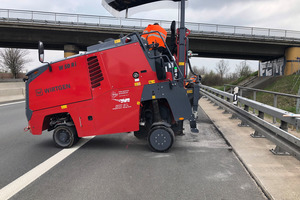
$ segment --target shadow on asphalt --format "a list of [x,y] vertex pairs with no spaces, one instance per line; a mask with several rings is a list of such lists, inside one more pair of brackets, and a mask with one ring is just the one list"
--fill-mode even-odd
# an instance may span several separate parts
[[132,133],[121,133],[119,134],[107,135],[103,135],[97,136],[90,141],[82,147],[82,149],[97,150],[107,150],[118,151],[124,149],[122,150],[133,151],[140,151],[142,152],[149,151],[148,145],[146,140],[140,140],[134,137]]

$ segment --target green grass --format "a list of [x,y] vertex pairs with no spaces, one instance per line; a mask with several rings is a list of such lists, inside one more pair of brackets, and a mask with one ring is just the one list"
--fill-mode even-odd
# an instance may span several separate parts
[[224,90],[224,86],[212,86],[213,88],[223,91]]
[[[297,95],[300,84],[300,76],[298,75],[290,75],[288,76],[283,76],[278,78],[277,81],[263,89],[265,90],[283,93]],[[296,113],[296,107],[297,99],[288,97],[278,96],[277,103],[277,107],[284,110],[291,112]],[[267,104],[273,106],[274,104],[274,95],[260,92],[258,92],[256,96],[256,100],[265,104]]]
[[[265,90],[282,93],[297,95],[300,85],[300,75],[299,75],[293,74],[295,75],[284,76],[278,77],[275,82],[261,89]],[[284,110],[291,112],[296,113],[296,109],[297,99],[295,98],[286,97],[282,96],[278,96],[277,103],[277,107]],[[256,101],[269,105],[274,106],[274,95],[272,94],[265,93],[261,92],[257,92],[256,97]],[[234,85],[238,85],[239,83],[252,76],[257,76],[258,72],[257,71],[246,77],[242,77],[235,81],[229,84]],[[224,86],[213,86],[213,87],[222,91],[224,90]],[[253,95],[247,98],[253,99]],[[227,89],[229,88],[228,86]]]
[[258,71],[256,71],[251,74],[247,76],[243,76],[238,79],[237,80],[232,82],[231,85],[237,85],[248,78],[253,76],[257,76],[258,75]]
[[[297,95],[300,85],[300,75],[297,75],[293,74],[295,75],[284,76],[278,77],[275,82],[261,89],[265,90],[282,93]],[[277,107],[284,110],[291,112],[296,113],[296,109],[297,99],[288,97],[278,96],[277,103]],[[274,106],[274,95],[272,94],[265,93],[261,92],[257,92],[256,97],[256,101],[269,105]],[[242,77],[235,81],[229,84],[234,85],[238,85],[239,83],[252,76],[257,76],[258,72],[257,71],[246,77]],[[224,86],[214,86],[214,88],[224,91]],[[249,95],[251,96],[247,98],[253,99],[253,95]]]

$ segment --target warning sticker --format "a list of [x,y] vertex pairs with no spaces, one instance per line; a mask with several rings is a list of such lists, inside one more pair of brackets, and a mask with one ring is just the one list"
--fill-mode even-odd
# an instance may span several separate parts
[[112,100],[116,102],[118,102],[119,103],[115,105],[112,109],[113,110],[117,110],[130,108],[132,107],[128,104],[130,104],[131,100],[129,97],[129,90],[123,90],[119,91],[113,91],[111,94]]
[[134,85],[137,86],[141,86],[141,82],[135,82]]
[[62,104],[61,109],[67,109],[67,105],[63,105]]
[[155,84],[155,80],[149,80],[148,83],[151,84]]

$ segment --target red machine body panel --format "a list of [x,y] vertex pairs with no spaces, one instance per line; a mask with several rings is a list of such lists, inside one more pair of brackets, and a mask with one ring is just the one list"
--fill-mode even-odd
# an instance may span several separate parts
[[[139,129],[139,118],[141,97],[143,89],[143,85],[148,84],[149,80],[157,81],[155,72],[153,72],[138,42],[119,47],[110,49],[97,53],[100,58],[99,62],[105,78],[109,79],[109,90],[107,90],[108,85],[101,85],[101,87],[92,90],[93,96],[93,104],[95,120],[95,127],[97,131],[97,135],[135,131]],[[140,75],[139,78],[135,79],[132,74],[137,71]],[[140,72],[144,70],[144,74]]]
[[[47,129],[47,124],[50,120],[48,116],[58,113],[69,113],[73,120],[79,137],[95,135],[99,135],[135,131],[139,130],[140,107],[142,94],[144,85],[162,82],[157,79],[156,72],[151,67],[139,43],[138,42],[130,44],[124,45],[89,54],[86,54],[51,64],[52,71],[47,70],[41,74],[30,83],[29,92],[29,107],[33,112],[32,117],[29,121],[32,134],[36,135],[41,134],[43,130]],[[167,72],[167,79],[172,80],[172,76],[171,72]],[[134,72],[139,72],[139,78],[132,77]],[[99,68],[96,74],[94,68]],[[96,78],[93,78],[94,74]]]
[[94,121],[89,121],[87,117],[93,113],[93,109],[91,106],[91,100],[88,101],[85,101],[77,103],[74,103],[66,105],[53,107],[48,109],[44,109],[36,111],[34,111],[31,119],[29,122],[30,130],[33,135],[39,135],[43,132],[42,131],[46,129],[50,119],[47,117],[53,115],[51,114],[64,113],[69,113],[73,119],[75,125],[78,133],[78,136],[81,137],[91,135],[95,135],[95,128]]
[[[86,68],[86,61],[83,55],[82,57],[78,57],[51,64],[52,70],[53,71],[47,70],[37,77],[34,81],[30,83],[29,92],[29,105],[30,109],[34,111],[66,104],[87,100],[92,98],[90,86],[89,81],[89,77],[88,72]],[[38,73],[38,69],[33,73]]]

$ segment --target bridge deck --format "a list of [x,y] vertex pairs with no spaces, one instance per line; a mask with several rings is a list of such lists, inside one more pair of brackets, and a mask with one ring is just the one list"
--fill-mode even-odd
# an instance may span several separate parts
[[[37,41],[42,40],[48,50],[63,50],[64,44],[74,44],[82,51],[86,51],[86,47],[95,44],[108,38],[118,38],[120,34],[127,34],[133,32],[141,32],[148,24],[156,22],[158,20],[142,19],[122,19],[104,16],[81,15],[77,14],[16,10],[0,9],[0,30],[1,34],[0,43],[0,47],[25,48],[36,49],[37,45]],[[300,31],[295,31],[263,28],[223,25],[186,22],[186,27],[191,30],[190,41],[190,49],[201,57],[224,58],[255,60],[270,60],[284,56],[286,48],[300,46]],[[168,30],[172,21],[167,21],[159,20],[160,25]]]

